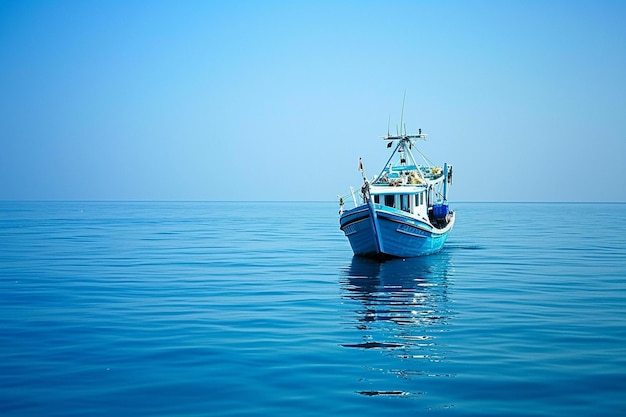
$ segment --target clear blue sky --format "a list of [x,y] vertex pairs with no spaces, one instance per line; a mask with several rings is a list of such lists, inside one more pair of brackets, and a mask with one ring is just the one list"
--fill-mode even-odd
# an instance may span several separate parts
[[390,115],[393,127],[399,121],[403,95],[406,90],[405,121],[410,132],[422,128],[430,137],[421,149],[435,162],[453,163],[456,177],[450,193],[451,201],[626,201],[626,1],[119,1],[0,1],[0,199],[123,200],[330,200],[361,182],[356,163],[361,156],[369,176],[375,174],[388,157],[383,140]]

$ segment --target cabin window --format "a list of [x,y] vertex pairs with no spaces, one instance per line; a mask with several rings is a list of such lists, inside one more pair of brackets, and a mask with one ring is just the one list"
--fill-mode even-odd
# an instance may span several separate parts
[[374,195],[373,198],[374,198],[374,202],[377,204],[379,204],[380,199],[379,196],[380,195]]
[[415,195],[415,205],[418,206],[423,205],[424,203],[424,194],[425,193],[421,192]]
[[385,205],[390,207],[394,207],[395,200],[395,196],[393,195],[385,195],[384,198]]
[[409,212],[410,211],[409,206],[409,195],[401,195],[400,198],[400,204],[401,210]]

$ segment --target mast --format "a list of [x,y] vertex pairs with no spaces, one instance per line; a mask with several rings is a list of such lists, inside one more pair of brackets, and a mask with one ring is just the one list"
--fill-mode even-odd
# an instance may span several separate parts
[[[395,147],[389,158],[378,175],[378,177],[382,176],[385,171],[392,161],[401,146],[404,146],[404,150],[409,156],[409,158],[413,165],[417,165],[415,158],[411,150],[412,146],[416,140],[422,140],[426,141],[428,135],[422,133],[422,129],[420,128],[417,134],[406,134],[406,132],[403,134],[389,135],[381,137],[384,140],[391,141],[392,144],[395,139],[399,141]],[[424,157],[422,153],[418,149],[418,153]],[[420,177],[422,173],[418,170]]]
[[444,204],[447,204],[447,196],[448,170],[448,166],[446,162],[444,162],[443,173],[443,196]]

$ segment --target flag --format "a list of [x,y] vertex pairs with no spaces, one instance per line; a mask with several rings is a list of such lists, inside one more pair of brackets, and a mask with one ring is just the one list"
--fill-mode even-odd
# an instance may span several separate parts
[[358,170],[361,171],[363,170],[363,166],[361,158],[359,158],[359,161]]
[[387,148],[390,148],[393,144],[393,142],[391,141],[387,144]]

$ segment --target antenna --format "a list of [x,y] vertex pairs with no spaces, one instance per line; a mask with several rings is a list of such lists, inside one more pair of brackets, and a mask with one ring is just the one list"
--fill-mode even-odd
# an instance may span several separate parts
[[391,115],[389,113],[388,124],[388,132],[387,137],[391,136],[390,135],[390,119]]
[[406,89],[405,88],[403,99],[402,109],[401,116],[400,126],[402,127],[403,123],[403,116],[405,104],[406,93]]

